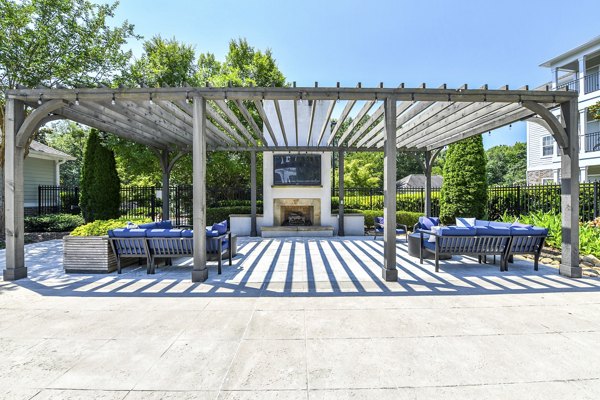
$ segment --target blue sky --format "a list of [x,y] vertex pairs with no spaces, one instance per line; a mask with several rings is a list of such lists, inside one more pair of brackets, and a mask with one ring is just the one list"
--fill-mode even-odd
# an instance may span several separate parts
[[[467,83],[472,88],[488,83],[491,89],[507,84],[513,89],[528,84],[535,87],[551,79],[551,72],[539,64],[600,34],[598,27],[598,0],[580,0],[575,3],[551,0],[504,0],[495,2],[471,0],[334,1],[294,0],[212,1],[186,0],[123,0],[117,11],[117,20],[127,19],[136,26],[136,32],[147,38],[160,34],[195,46],[197,52],[213,52],[218,59],[224,59],[230,38],[245,37],[252,46],[262,49],[270,48],[288,81],[296,81],[299,86],[312,86],[316,80],[322,86],[334,85],[339,80],[343,86],[353,86],[360,81],[365,86],[375,86],[382,81],[388,88],[404,82],[409,87],[424,83],[433,88],[445,83],[451,88]],[[524,123],[483,135],[486,147],[525,140]],[[137,57],[141,52],[141,41],[129,43]]]

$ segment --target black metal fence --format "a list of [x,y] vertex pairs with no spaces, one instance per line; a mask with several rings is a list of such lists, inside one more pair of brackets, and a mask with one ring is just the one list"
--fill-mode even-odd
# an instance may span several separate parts
[[[544,185],[514,186],[491,187],[488,190],[488,216],[492,219],[498,219],[505,213],[516,216],[536,211],[557,213],[561,211],[560,184]],[[161,187],[121,187],[121,215],[129,218],[138,217],[148,217],[154,220],[161,219],[162,208]],[[79,191],[78,187],[38,186],[38,215],[58,213],[79,213]],[[366,210],[383,210],[384,193],[382,189],[368,188],[347,188],[345,192],[345,209]],[[171,217],[178,224],[191,224],[193,189],[191,185],[171,186],[169,192]],[[239,188],[207,189],[207,208],[228,207],[250,207],[250,188]],[[600,189],[600,182],[580,183],[580,215],[583,220],[592,220],[600,215],[599,201]],[[423,213],[425,193],[423,188],[398,188],[396,192],[397,210]],[[432,215],[440,215],[440,189],[435,187],[432,191]],[[339,206],[338,188],[333,188],[331,202],[332,210],[337,210]],[[257,201],[263,200],[260,191],[257,194]]]
[[[535,211],[560,213],[561,209],[561,189],[559,184],[546,185],[512,186],[492,187],[488,188],[488,216],[492,219],[498,219],[505,213],[516,216],[530,213]],[[345,208],[361,210],[383,210],[383,190],[371,188],[350,188],[345,190]],[[600,182],[580,183],[580,215],[583,220],[592,220],[600,215],[599,201],[600,187]],[[413,212],[424,212],[424,188],[398,188],[396,192],[397,206],[398,210]],[[440,189],[433,188],[432,193],[432,215],[439,215],[440,207]],[[332,193],[332,209],[337,209],[339,205],[338,188],[333,188]]]
[[[154,186],[127,186],[120,189],[121,199],[120,213],[125,218],[147,217],[153,220],[160,220],[162,213],[162,188]],[[38,200],[37,215],[64,213],[76,214],[81,211],[79,205],[79,187],[52,186],[38,186]],[[169,187],[170,211],[171,218],[179,225],[191,224],[193,189],[192,185],[179,185]],[[243,187],[239,188],[207,188],[207,207],[219,207],[250,206],[250,188]],[[258,191],[257,200],[262,200],[262,193]]]

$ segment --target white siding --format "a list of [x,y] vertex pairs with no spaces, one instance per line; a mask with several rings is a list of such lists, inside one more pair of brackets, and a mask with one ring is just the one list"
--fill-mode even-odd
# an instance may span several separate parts
[[56,185],[56,165],[54,160],[50,160],[28,157],[24,160],[24,201],[26,207],[30,207],[37,206],[38,198],[38,185]]
[[[533,169],[540,169],[551,168],[552,166],[553,157],[542,157],[542,138],[550,134],[547,130],[537,123],[527,122],[527,144],[528,170]],[[556,144],[554,147],[554,151],[556,154]]]

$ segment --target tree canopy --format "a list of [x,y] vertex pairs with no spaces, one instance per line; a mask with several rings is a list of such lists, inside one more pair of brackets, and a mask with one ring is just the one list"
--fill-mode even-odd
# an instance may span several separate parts
[[527,150],[526,143],[522,142],[516,142],[513,146],[501,145],[490,148],[486,152],[487,164],[487,180],[489,185],[500,185],[504,186],[525,184],[526,180],[527,160]]
[[474,217],[480,219],[485,217],[487,201],[486,160],[482,137],[477,135],[450,145],[447,150],[443,173],[444,182],[441,191],[441,200],[440,217],[444,223],[453,222],[455,217]]

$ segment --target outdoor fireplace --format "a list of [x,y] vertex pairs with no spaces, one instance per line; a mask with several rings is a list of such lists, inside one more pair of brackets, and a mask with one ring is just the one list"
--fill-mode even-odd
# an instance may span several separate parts
[[321,222],[320,213],[320,199],[289,199],[279,198],[273,200],[273,209],[274,215],[273,226],[319,226]]

